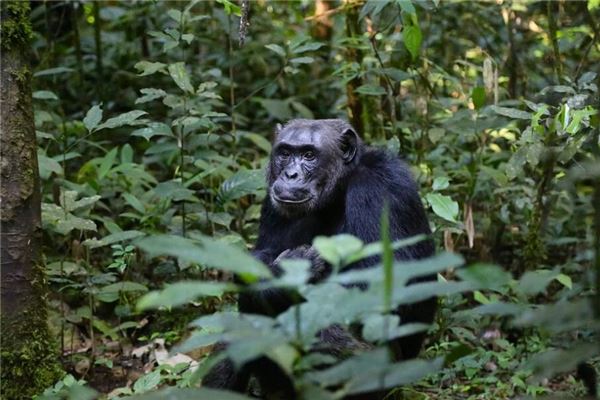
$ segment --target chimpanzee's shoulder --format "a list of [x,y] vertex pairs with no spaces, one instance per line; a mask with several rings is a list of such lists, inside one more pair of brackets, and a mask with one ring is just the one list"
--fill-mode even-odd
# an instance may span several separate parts
[[359,164],[357,168],[355,176],[359,181],[366,182],[370,182],[374,185],[379,186],[407,186],[414,187],[415,184],[408,166],[401,158],[384,149],[370,147],[366,147],[361,156]]

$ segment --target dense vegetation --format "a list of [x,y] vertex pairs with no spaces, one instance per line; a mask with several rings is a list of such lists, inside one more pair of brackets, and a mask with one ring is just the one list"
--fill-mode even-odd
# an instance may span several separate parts
[[[234,2],[218,0],[166,2],[71,1],[32,2],[32,53],[35,121],[42,192],[43,258],[49,285],[50,322],[67,376],[46,390],[44,398],[142,395],[145,399],[174,398],[240,399],[245,397],[196,389],[202,377],[221,356],[210,351],[213,343],[229,341],[228,353],[238,364],[265,353],[293,377],[304,399],[333,399],[379,387],[389,388],[395,399],[495,399],[556,394],[560,398],[584,396],[587,389],[575,379],[589,376],[600,361],[600,137],[599,110],[600,10],[599,2],[539,1],[453,2],[397,0],[361,1]],[[261,284],[296,287],[308,300],[275,319],[236,313],[234,272],[250,285],[271,274],[246,252],[255,241],[261,201],[265,196],[264,169],[275,124],[295,117],[348,119],[368,143],[401,155],[411,165],[429,215],[439,253],[431,259],[392,268],[391,243],[365,244],[350,236],[318,238],[313,245],[337,269],[366,255],[384,253],[383,266],[366,274],[341,273],[318,285],[305,284],[307,263],[288,262],[284,277]],[[334,322],[347,326],[362,323],[362,336],[375,346],[340,363],[309,351],[316,332]],[[440,308],[434,326],[406,325],[394,331],[389,309],[438,294]],[[382,341],[427,328],[431,334],[420,359],[393,364],[388,359]],[[437,272],[438,282],[405,286],[409,278]],[[354,279],[371,282],[366,292],[338,285]]]

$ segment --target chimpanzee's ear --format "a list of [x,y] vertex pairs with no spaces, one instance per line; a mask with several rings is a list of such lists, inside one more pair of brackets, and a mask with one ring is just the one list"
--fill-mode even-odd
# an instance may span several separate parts
[[355,157],[357,152],[359,139],[357,134],[352,128],[348,128],[342,133],[341,140],[341,144],[342,156],[345,164],[352,162]]
[[282,130],[283,127],[282,126],[280,123],[277,123],[275,128],[275,132],[276,136],[280,134]]

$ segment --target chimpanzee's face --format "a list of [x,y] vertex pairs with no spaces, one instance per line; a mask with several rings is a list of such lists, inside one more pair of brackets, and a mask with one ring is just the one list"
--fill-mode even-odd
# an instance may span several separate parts
[[342,132],[337,131],[321,121],[307,121],[304,123],[287,126],[280,131],[274,145],[271,160],[269,175],[269,196],[276,210],[285,215],[292,216],[304,215],[326,205],[340,179],[348,168],[347,158],[343,150]]

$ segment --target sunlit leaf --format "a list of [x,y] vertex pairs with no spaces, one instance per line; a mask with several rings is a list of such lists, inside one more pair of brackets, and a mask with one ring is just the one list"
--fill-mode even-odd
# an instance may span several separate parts
[[140,110],[133,110],[122,114],[116,117],[111,118],[107,120],[103,123],[97,126],[96,130],[103,129],[105,128],[110,129],[127,125],[134,123],[137,119],[143,115],[147,114],[147,112]]
[[262,277],[266,278],[272,276],[267,267],[253,257],[237,247],[215,239],[204,237],[197,242],[178,236],[160,235],[141,239],[135,243],[151,256],[166,255],[176,257],[187,262],[201,264],[206,266],[224,270],[256,278]]
[[177,62],[168,66],[168,70],[171,77],[178,87],[188,93],[193,93],[194,89],[191,83],[190,78],[183,62]]
[[431,206],[435,214],[447,220],[455,223],[458,216],[459,208],[457,202],[453,200],[448,196],[437,193],[430,193],[425,196],[427,200]]
[[100,105],[94,105],[87,113],[83,121],[84,125],[90,132],[94,131],[100,122],[102,118],[102,110]]
[[421,44],[422,40],[422,34],[420,29],[418,25],[410,25],[404,29],[403,33],[404,43],[407,49],[410,53],[413,59],[416,59],[419,54]]
[[169,308],[183,305],[202,297],[210,297],[219,296],[228,291],[232,291],[236,289],[236,285],[231,283],[198,281],[184,281],[166,285],[165,288],[159,291],[154,291],[147,294],[138,301],[137,306],[140,310],[163,307]]
[[104,237],[101,239],[88,239],[83,242],[84,245],[88,246],[92,249],[109,245],[138,238],[145,235],[145,233],[140,231],[134,230],[128,230],[126,231],[116,232]]

